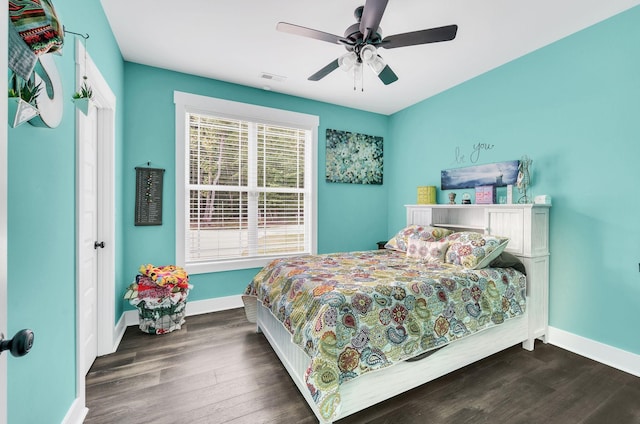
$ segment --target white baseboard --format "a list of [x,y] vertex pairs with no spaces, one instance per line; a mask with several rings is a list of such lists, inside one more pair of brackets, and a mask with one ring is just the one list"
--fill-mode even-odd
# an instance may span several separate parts
[[[187,301],[186,310],[186,316],[192,316],[207,313],[220,311],[243,307],[244,306],[240,295],[231,296],[195,301]],[[135,326],[139,324],[138,310],[128,310],[123,313],[123,315],[119,321],[124,323],[121,336],[116,340],[119,344],[126,326]]]
[[121,341],[127,326],[125,318],[125,314],[123,313],[117,323],[114,329],[112,353],[116,351]]
[[225,297],[208,299],[199,301],[187,302],[186,309],[186,316],[190,316],[238,308],[240,308],[244,306],[240,295],[234,295]]
[[76,398],[62,421],[62,424],[82,424],[88,412],[88,408],[84,407],[84,402],[77,398]]
[[636,376],[640,377],[640,355],[636,354],[617,348],[550,326],[549,329],[549,343],[582,356],[586,357]]

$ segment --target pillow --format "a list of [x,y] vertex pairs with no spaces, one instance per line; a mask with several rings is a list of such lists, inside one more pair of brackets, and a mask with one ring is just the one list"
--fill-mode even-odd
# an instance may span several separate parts
[[416,237],[410,237],[408,241],[407,253],[407,257],[417,258],[429,263],[444,263],[444,259],[449,243],[447,240],[443,240],[432,242],[422,240]]
[[468,269],[481,269],[486,267],[497,257],[503,252],[508,243],[509,239],[504,237],[485,235],[473,232],[457,232],[446,237],[450,244],[445,257],[445,262],[460,265]]
[[409,237],[414,236],[422,240],[431,242],[440,240],[453,233],[453,231],[443,228],[427,226],[412,224],[402,229],[391,239],[385,244],[385,248],[399,251],[406,252],[408,245],[408,241]]
[[509,267],[514,269],[526,275],[526,270],[524,265],[520,259],[513,255],[507,252],[503,252],[495,258],[490,264],[490,267],[495,268],[505,268]]

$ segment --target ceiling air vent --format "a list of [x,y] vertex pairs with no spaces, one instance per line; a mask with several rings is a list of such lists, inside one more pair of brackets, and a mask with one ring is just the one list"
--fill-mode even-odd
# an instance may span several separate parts
[[267,80],[271,81],[282,82],[286,80],[286,77],[278,75],[262,72],[260,75],[261,78]]

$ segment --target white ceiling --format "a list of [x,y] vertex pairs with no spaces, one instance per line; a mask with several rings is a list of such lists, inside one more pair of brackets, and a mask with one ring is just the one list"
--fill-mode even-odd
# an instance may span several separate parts
[[[308,77],[347,51],[342,46],[276,31],[276,23],[283,21],[342,36],[346,28],[356,22],[352,12],[366,0],[181,0],[100,0],[125,60],[147,65],[384,114],[391,114],[577,31],[639,4],[640,0],[541,0],[533,1],[511,0],[390,0],[381,22],[383,36],[454,24],[460,27],[453,41],[378,51],[399,77],[398,81],[385,87],[369,69],[364,69],[363,90],[354,90],[353,77],[339,69],[318,82],[308,81]],[[280,82],[261,78],[263,73],[286,77]]]

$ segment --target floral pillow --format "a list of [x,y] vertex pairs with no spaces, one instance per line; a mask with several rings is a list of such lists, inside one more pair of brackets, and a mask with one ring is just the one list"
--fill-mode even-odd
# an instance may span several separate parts
[[497,257],[503,252],[508,243],[509,239],[504,237],[486,235],[473,232],[459,232],[448,235],[446,240],[450,243],[445,258],[445,262],[462,266],[469,269],[481,269],[486,267]]
[[436,263],[434,262],[444,263],[445,254],[450,243],[446,240],[442,240],[433,242],[422,240],[416,237],[410,237],[408,240],[407,257],[415,258],[430,263]]
[[401,230],[391,239],[385,244],[385,248],[399,251],[406,252],[408,247],[408,240],[411,236],[426,241],[432,242],[440,240],[453,233],[453,231],[443,228],[419,225],[412,224],[406,227]]

